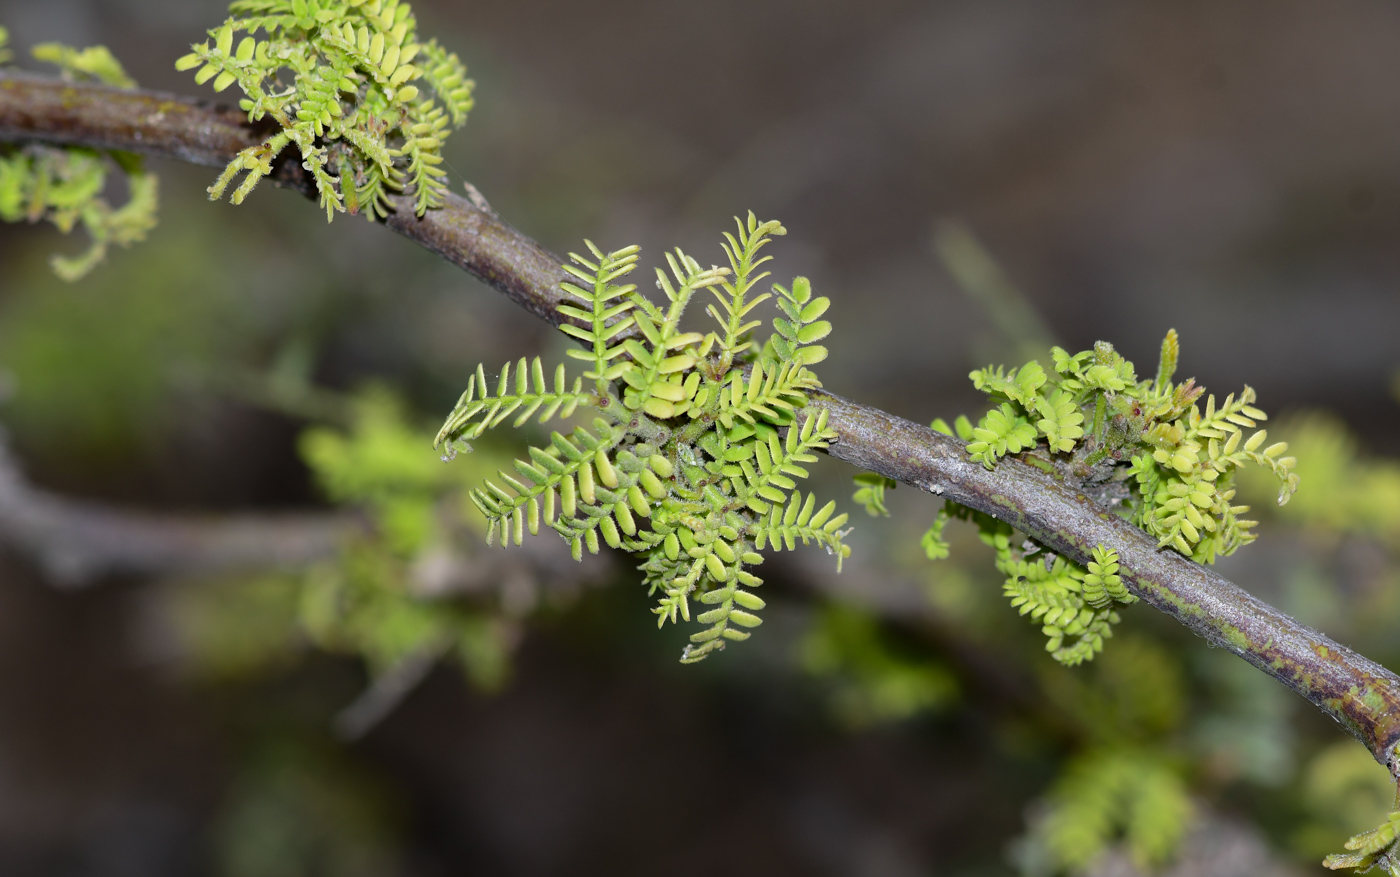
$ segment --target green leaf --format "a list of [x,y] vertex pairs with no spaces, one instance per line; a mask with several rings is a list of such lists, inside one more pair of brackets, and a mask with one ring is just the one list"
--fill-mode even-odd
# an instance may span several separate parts
[[920,539],[920,544],[929,560],[946,559],[950,554],[951,546],[943,537],[943,531],[949,519],[947,511],[942,509]]
[[884,494],[886,489],[893,489],[897,487],[897,482],[884,476],[874,473],[860,473],[854,476],[854,481],[858,488],[853,496],[853,501],[864,508],[871,517],[889,517],[889,512],[884,503]]

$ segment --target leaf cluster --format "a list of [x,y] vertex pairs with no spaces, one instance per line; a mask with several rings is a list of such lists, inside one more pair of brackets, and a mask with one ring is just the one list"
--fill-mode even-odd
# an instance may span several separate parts
[[1138,380],[1133,365],[1105,342],[1074,355],[1053,347],[1051,373],[1033,361],[1010,373],[997,366],[971,372],[972,381],[998,404],[975,426],[960,418],[955,427],[971,457],[991,468],[1001,456],[1027,451],[1043,468],[1048,462],[1058,476],[1115,504],[1122,503],[1133,522],[1188,557],[1206,564],[1252,541],[1254,521],[1244,519],[1248,506],[1234,504],[1234,477],[1239,468],[1251,465],[1270,471],[1280,482],[1279,503],[1284,504],[1297,488],[1296,459],[1285,455],[1286,443],[1266,444],[1267,432],[1255,427],[1267,417],[1256,405],[1252,387],[1228,396],[1218,405],[1212,394],[1200,405],[1204,390],[1192,380],[1172,383],[1180,350],[1175,329],[1164,339],[1156,379]]
[[896,489],[898,482],[876,473],[858,473],[853,479],[858,488],[853,495],[853,501],[862,506],[871,517],[888,517],[890,514],[885,504],[885,491]]
[[1400,808],[1387,814],[1386,821],[1379,826],[1352,837],[1343,846],[1349,852],[1329,855],[1323,862],[1324,867],[1333,870],[1355,868],[1363,872],[1378,866],[1393,877],[1400,877]]
[[[80,224],[92,241],[87,250],[78,256],[52,256],[51,267],[61,279],[73,281],[83,277],[105,258],[110,245],[128,246],[144,239],[148,231],[155,226],[158,201],[158,179],[145,170],[141,157],[125,152],[31,144],[20,146],[0,144],[0,222],[47,221],[66,234]],[[106,48],[99,46],[80,50],[57,43],[45,43],[31,50],[36,59],[59,65],[65,78],[91,79],[122,88],[135,88],[135,83]],[[127,202],[115,208],[102,196],[114,167],[124,176],[128,191]],[[6,31],[0,27],[0,64],[9,60]]]
[[442,205],[446,190],[441,147],[452,127],[461,127],[473,104],[471,83],[460,60],[433,41],[419,42],[410,5],[399,0],[234,0],[229,19],[175,63],[178,70],[194,70],[197,84],[211,81],[216,92],[236,83],[245,94],[239,105],[254,122],[270,115],[280,127],[261,144],[240,151],[208,191],[217,200],[241,173],[245,176],[230,198],[240,204],[263,177],[272,173],[274,158],[294,143],[315,183],[329,222],[335,212],[364,213],[372,220],[388,214],[390,191],[412,191],[417,215]]
[[1119,836],[1136,868],[1146,871],[1165,862],[1176,849],[1194,812],[1186,787],[1176,770],[1153,753],[1139,749],[1106,747],[1087,751],[1069,764],[1050,794],[1048,812],[1036,830],[1059,868],[1083,873]]
[[1040,623],[1047,640],[1045,648],[1056,661],[1067,666],[1074,666],[1093,659],[1104,648],[1104,640],[1112,636],[1112,626],[1121,620],[1114,608],[1115,603],[1129,604],[1137,602],[1137,597],[1128,592],[1118,573],[1118,556],[1116,551],[1097,545],[1087,569],[1063,557],[1047,552],[1028,540],[1020,546],[1013,545],[1014,532],[1009,525],[982,514],[955,507],[949,514],[970,518],[978,525],[980,538],[994,549],[996,569],[1004,576],[1003,593],[1020,614]]
[[[489,522],[489,539],[517,543],[546,525],[567,539],[576,558],[605,544],[637,556],[660,625],[692,617],[706,628],[692,636],[681,660],[695,662],[728,643],[749,638],[765,602],[753,592],[763,581],[753,570],[764,560],[761,551],[814,543],[840,558],[847,556],[845,516],[797,486],[832,437],[825,411],[804,412],[808,390],[821,385],[807,364],[822,361],[827,351],[815,343],[831,330],[821,318],[828,300],[812,296],[808,280],[796,277],[789,290],[773,285],[783,317],[775,321],[775,336],[759,348],[752,340],[752,310],[772,295],[751,295],[769,258],[759,253],[772,237],[786,233],[777,221],[759,222],[751,212],[723,242],[729,268],[705,268],[680,250],[668,253],[655,281],[665,300],[656,304],[623,280],[637,267],[638,247],[605,252],[588,242],[588,255],[572,254],[563,313],[575,320],[562,328],[584,345],[567,353],[585,364],[583,376],[569,383],[561,364],[549,383],[538,360],[502,370],[494,392],[480,367],[436,438],[453,452],[511,416],[518,427],[538,413],[540,423],[587,408],[592,422],[559,433],[471,494]],[[682,329],[681,318],[695,296],[706,290],[715,298],[706,309],[719,328],[704,334]]]
[[[1294,457],[1283,456],[1288,446],[1281,442],[1265,446],[1266,430],[1244,433],[1265,418],[1250,387],[1218,404],[1213,395],[1198,403],[1205,390],[1191,381],[1172,383],[1180,351],[1177,333],[1171,329],[1163,342],[1156,379],[1138,380],[1134,366],[1105,342],[1074,355],[1052,347],[1050,373],[1036,360],[1015,369],[993,366],[971,372],[973,383],[997,404],[975,425],[961,416],[951,426],[939,418],[931,428],[964,439],[968,455],[988,468],[1010,453],[1114,507],[1160,542],[1205,564],[1253,540],[1247,506],[1234,503],[1234,477],[1239,469],[1250,464],[1271,473],[1280,482],[1279,503],[1286,502],[1298,485]],[[1048,553],[1027,559],[1041,549],[1032,539],[1015,548],[1010,527],[964,509],[952,514],[977,520],[984,540],[995,548],[997,569],[1007,578],[1004,591],[1021,613],[1043,623],[1049,651],[1062,663],[1076,664],[1094,657],[1118,616],[1110,606],[1135,601],[1119,576],[1116,552],[1099,545],[1088,568]],[[921,540],[930,560],[948,556],[948,547],[941,534],[949,513],[944,510]]]
[[125,71],[120,63],[105,46],[93,46],[81,50],[59,43],[52,42],[35,45],[30,52],[35,59],[57,65],[66,79],[88,79],[123,89],[135,88],[138,84]]

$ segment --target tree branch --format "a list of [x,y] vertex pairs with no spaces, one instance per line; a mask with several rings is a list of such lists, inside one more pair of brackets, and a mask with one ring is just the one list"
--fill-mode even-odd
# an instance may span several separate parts
[[[1006,458],[992,472],[968,460],[960,442],[884,412],[828,394],[815,393],[813,404],[830,410],[830,425],[838,434],[830,455],[1004,520],[1058,552],[1084,564],[1097,544],[1118,550],[1122,575],[1132,591],[1213,643],[1235,653],[1317,705],[1360,740],[1395,775],[1400,778],[1400,677],[1299,623],[1211,571],[1168,549],[1160,551],[1152,537],[1035,468]],[[0,73],[0,140],[66,143],[132,151],[216,167],[224,166],[238,150],[261,141],[263,135],[234,111],[174,96]],[[444,208],[415,218],[409,198],[399,196],[387,226],[468,271],[552,325],[561,325],[559,282],[567,278],[557,257],[465,198],[450,195]],[[307,194],[313,188],[299,166],[289,159],[278,168],[274,181]]]
[[64,587],[81,587],[109,575],[175,575],[267,566],[303,566],[334,555],[343,541],[364,526],[350,516],[320,514],[219,516],[157,515],[60,497],[33,488],[24,480],[0,433],[0,540],[38,565],[50,581]]

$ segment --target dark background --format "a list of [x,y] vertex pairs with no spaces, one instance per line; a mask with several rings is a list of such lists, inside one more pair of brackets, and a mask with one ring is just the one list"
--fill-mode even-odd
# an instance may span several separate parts
[[[1057,341],[1074,351],[1106,338],[1146,370],[1167,327],[1182,333],[1182,371],[1223,394],[1249,382],[1268,411],[1335,410],[1371,452],[1400,453],[1400,409],[1394,401],[1400,302],[1400,9],[1392,3],[782,2],[415,3],[421,29],[461,54],[478,83],[476,111],[446,149],[454,180],[470,179],[509,222],[561,253],[589,238],[614,249],[636,241],[651,255],[678,244],[704,261],[722,261],[715,237],[740,212],[784,221],[774,279],[805,273],[834,303],[826,388],[916,420],[979,409],[965,374],[1009,348],[984,308],[959,290],[930,243],[939,221],[966,222],[1017,285]],[[357,691],[356,667],[321,658],[291,677],[244,687],[191,682],[151,624],[149,583],[122,580],[80,593],[56,593],[19,559],[0,559],[0,868],[5,874],[214,874],[247,765],[274,779],[285,764],[313,764],[331,802],[341,782],[372,789],[370,810],[325,820],[389,838],[337,872],[425,874],[1009,874],[1002,852],[1048,773],[1005,757],[984,714],[970,708],[933,721],[849,734],[827,723],[811,692],[761,658],[756,671],[671,667],[673,641],[657,642],[634,593],[615,589],[530,629],[510,688],[489,698],[440,670],[369,738],[346,750],[309,732]],[[347,218],[322,228],[315,208],[268,186],[239,209],[202,200],[213,171],[163,165],[163,222],[142,249],[114,254],[90,283],[68,288],[46,277],[46,254],[75,246],[42,227],[0,230],[0,356],[15,392],[1,410],[31,477],[54,490],[159,509],[280,509],[318,502],[293,447],[298,422],[190,389],[180,369],[224,357],[266,365],[290,338],[311,346],[318,382],[343,389],[373,376],[398,383],[431,418],[444,415],[475,366],[563,345],[487,288],[394,237]],[[40,40],[108,44],[143,86],[205,96],[172,62],[224,14],[222,4],[177,0],[8,0],[0,10],[18,54]],[[76,332],[93,360],[63,354]],[[133,329],[119,317],[130,307],[149,315]],[[160,351],[147,371],[122,369]]]

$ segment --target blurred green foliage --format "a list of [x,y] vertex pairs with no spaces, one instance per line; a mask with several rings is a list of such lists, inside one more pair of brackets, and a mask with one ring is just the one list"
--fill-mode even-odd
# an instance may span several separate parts
[[1316,860],[1338,847],[1338,838],[1362,825],[1372,824],[1378,815],[1394,808],[1396,787],[1388,772],[1363,750],[1347,741],[1335,743],[1318,751],[1308,764],[1302,778],[1303,804],[1309,817],[1292,839],[1294,848],[1300,856]]
[[958,682],[953,672],[908,643],[897,643],[873,616],[854,607],[836,604],[822,607],[799,645],[798,661],[806,672],[822,682],[831,712],[841,722],[855,729],[946,709],[958,701]]
[[6,273],[23,292],[0,300],[0,364],[17,379],[17,392],[4,411],[25,447],[45,456],[112,461],[128,457],[174,426],[180,411],[171,405],[173,391],[195,384],[216,365],[249,348],[250,327],[238,297],[238,274],[210,268],[230,260],[217,258],[221,242],[210,221],[177,216],[161,234],[73,288],[59,286],[30,258],[7,266]]
[[342,750],[316,738],[285,731],[251,747],[219,806],[213,826],[214,855],[220,877],[376,877],[395,872],[399,838],[389,794],[382,784]]
[[[415,567],[434,547],[480,539],[485,529],[479,514],[465,499],[466,485],[478,468],[445,466],[425,443],[426,429],[410,423],[400,398],[381,386],[373,386],[344,401],[351,413],[346,427],[314,426],[304,431],[301,444],[307,464],[330,497],[366,515],[365,527],[347,538],[337,557],[301,571],[233,579],[174,594],[172,617],[200,673],[230,679],[287,667],[311,647],[362,658],[372,679],[394,672],[407,662],[452,655],[477,687],[496,690],[508,676],[507,655],[512,642],[508,627],[492,608],[429,594],[415,583]],[[475,460],[485,467],[500,459],[487,450]]]
[[1068,762],[1048,798],[1048,810],[1038,830],[1057,865],[1074,871],[1085,870],[1119,833],[1135,866],[1148,870],[1167,861],[1176,850],[1194,810],[1178,771],[1153,751],[1107,749],[1090,751]]
[[[1303,526],[1320,533],[1361,535],[1381,540],[1395,547],[1400,547],[1400,463],[1387,459],[1367,458],[1361,453],[1356,440],[1336,417],[1321,412],[1316,412],[1289,420],[1281,432],[1286,435],[1299,461],[1297,472],[1309,487],[1297,495],[1296,501],[1278,509],[1277,514],[1282,521]],[[1247,482],[1253,494],[1264,493],[1257,473],[1251,473]]]
[[298,595],[302,573],[238,575],[200,583],[198,587],[179,586],[168,589],[161,600],[191,670],[198,676],[211,682],[248,680],[289,669],[300,658],[306,644],[298,623]]
[[485,521],[467,499],[467,486],[502,461],[488,450],[471,458],[471,465],[447,466],[426,448],[427,430],[412,423],[402,401],[384,387],[370,386],[347,403],[351,412],[347,428],[312,427],[301,436],[302,455],[330,499],[363,509],[369,518],[370,529],[347,544],[338,561],[310,569],[301,589],[300,619],[310,639],[322,649],[364,657],[372,677],[382,676],[423,655],[451,654],[477,686],[494,690],[506,679],[509,636],[503,623],[489,610],[473,609],[450,599],[431,599],[413,584],[414,566],[430,548],[483,535]]

